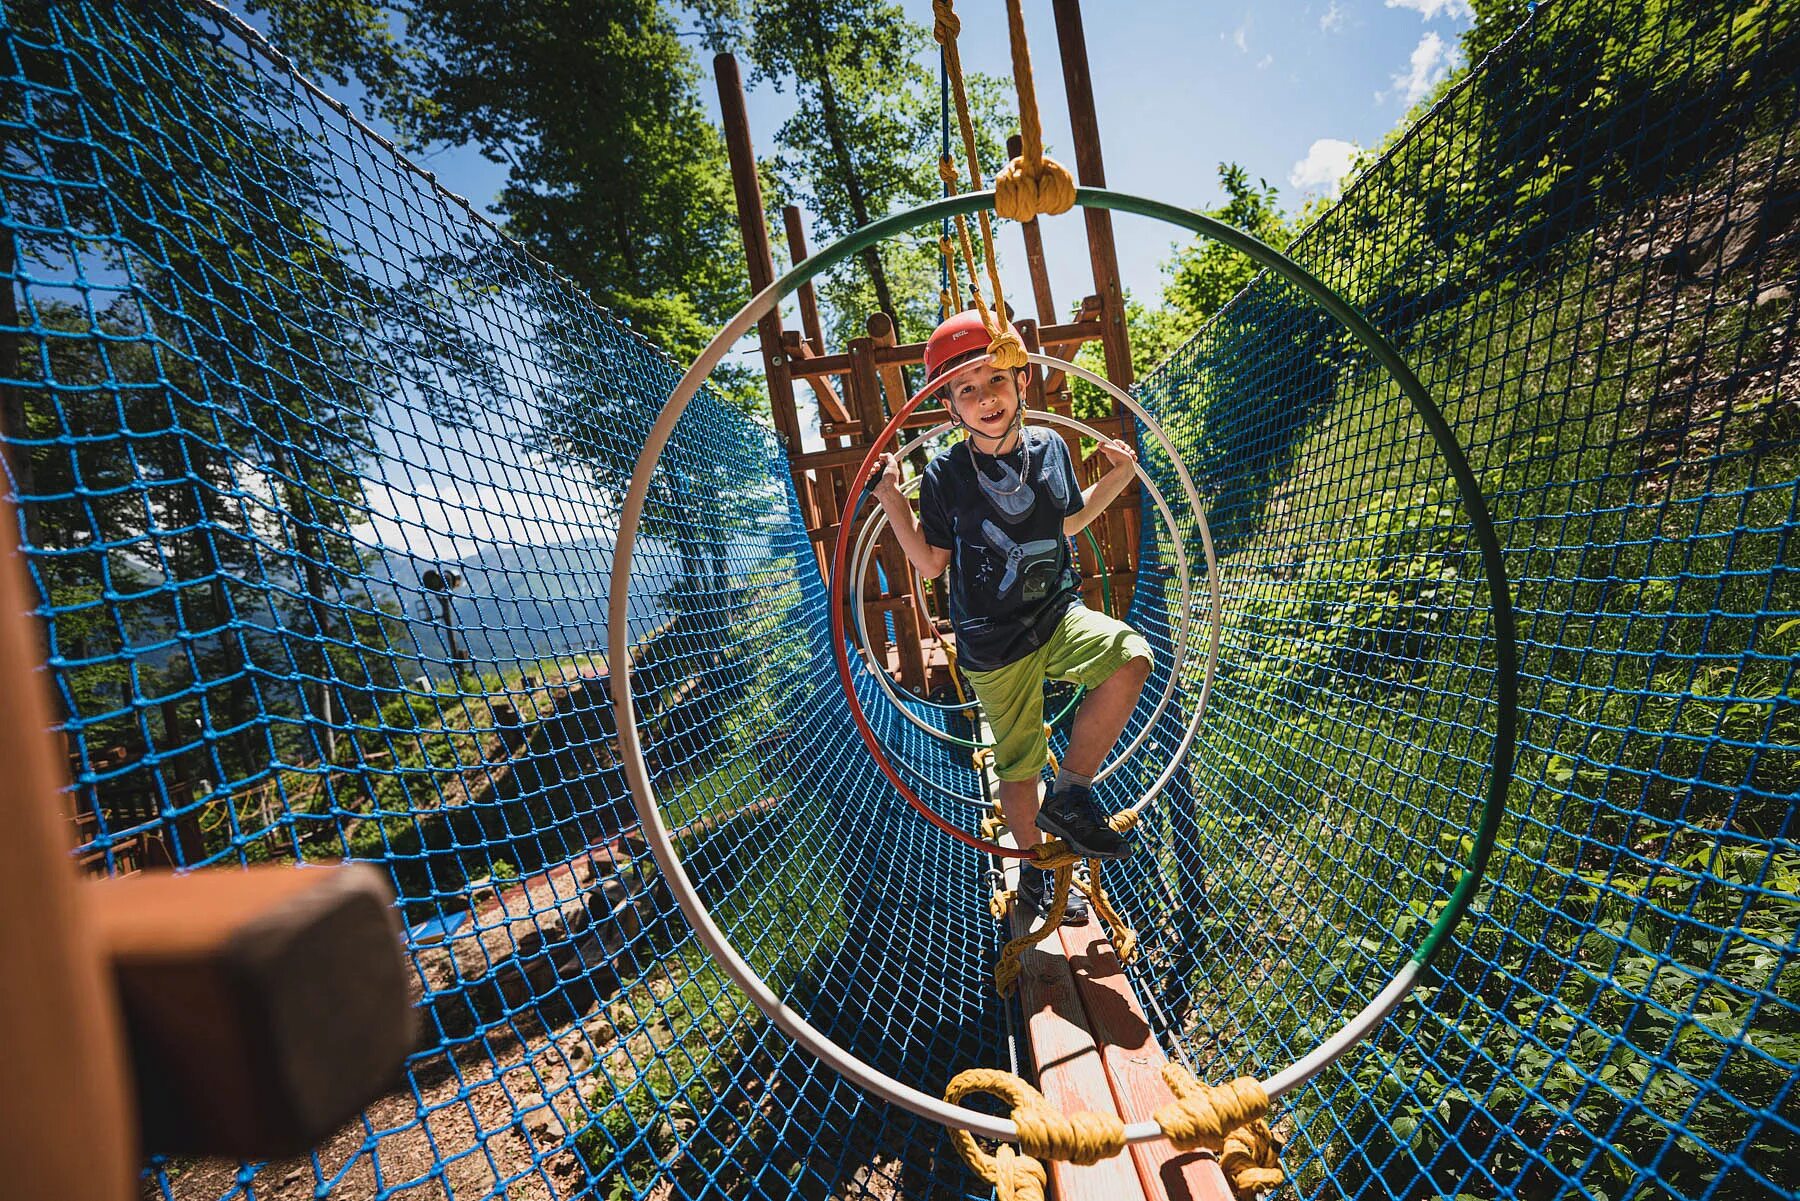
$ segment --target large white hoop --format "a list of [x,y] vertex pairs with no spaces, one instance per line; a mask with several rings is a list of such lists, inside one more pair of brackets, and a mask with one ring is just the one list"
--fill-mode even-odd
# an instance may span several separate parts
[[[651,427],[622,506],[609,595],[608,659],[622,761],[646,838],[670,888],[705,948],[773,1023],[844,1078],[868,1092],[935,1122],[988,1138],[1017,1141],[1014,1122],[949,1103],[887,1076],[843,1049],[784,1003],[732,948],[694,888],[658,807],[639,735],[630,683],[630,570],[635,543],[656,465],[682,414],[728,352],[789,293],[815,275],[883,236],[994,203],[992,191],[950,197],[884,218],[826,248],[757,293],[716,335],[682,377]],[[1422,947],[1365,1007],[1302,1059],[1262,1084],[1272,1102],[1301,1085],[1349,1050],[1398,1007],[1469,906],[1490,855],[1511,774],[1517,687],[1516,639],[1504,563],[1488,509],[1466,459],[1438,409],[1403,358],[1356,310],[1296,263],[1252,237],[1201,214],[1135,196],[1082,187],[1075,197],[1082,206],[1135,212],[1201,233],[1239,250],[1302,287],[1376,355],[1394,375],[1440,447],[1475,522],[1494,603],[1501,666],[1498,695],[1503,720],[1497,735],[1489,802],[1484,809],[1475,852]],[[1149,1120],[1127,1124],[1124,1139],[1135,1144],[1163,1137],[1157,1122]],[[1171,775],[1186,752],[1186,741],[1167,769]],[[1094,376],[1070,365],[1073,373],[1094,383]]]

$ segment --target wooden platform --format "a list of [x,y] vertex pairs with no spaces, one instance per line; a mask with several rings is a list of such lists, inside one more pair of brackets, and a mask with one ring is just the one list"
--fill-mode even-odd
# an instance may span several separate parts
[[[1064,1113],[1082,1109],[1116,1113],[1127,1122],[1145,1119],[1174,1098],[1159,1074],[1165,1056],[1096,916],[1087,926],[1065,927],[1024,955],[1018,998],[1024,1012],[1026,1040],[1037,1069],[1039,1090]],[[1048,1165],[1052,1190],[1058,1201],[1115,1201],[1139,1198],[1151,1201],[1231,1201],[1232,1192],[1215,1158],[1207,1152],[1180,1153],[1161,1140],[1133,1146],[1116,1159],[1086,1167],[1054,1162]],[[1018,860],[1008,860],[1007,887],[1015,887],[1020,869]],[[1025,928],[1015,913],[1013,927],[1015,937]]]

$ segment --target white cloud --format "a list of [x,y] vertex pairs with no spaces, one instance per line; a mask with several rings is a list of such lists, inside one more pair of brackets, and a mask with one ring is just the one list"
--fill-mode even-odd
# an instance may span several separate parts
[[[1407,71],[1392,76],[1393,88],[1401,94],[1403,104],[1409,107],[1439,84],[1461,60],[1460,48],[1450,46],[1436,31],[1426,32],[1411,54]],[[1378,100],[1383,99],[1382,94],[1378,93]]]
[[1295,164],[1289,173],[1290,185],[1303,190],[1322,191],[1334,197],[1338,194],[1343,176],[1350,170],[1361,150],[1356,144],[1338,139],[1322,138],[1313,142],[1306,157]]
[[1474,15],[1469,0],[1385,0],[1386,7],[1407,9],[1419,13],[1422,19],[1429,21],[1445,16],[1465,20],[1473,20]]
[[1234,32],[1232,36],[1233,43],[1240,52],[1248,52],[1247,40],[1248,20],[1240,25]]
[[1344,28],[1346,20],[1346,13],[1336,0],[1331,0],[1326,11],[1320,18],[1319,23],[1320,30],[1327,33],[1338,32]]
[[1256,65],[1258,69],[1265,69],[1273,64],[1274,58],[1272,54],[1266,54],[1259,60]]

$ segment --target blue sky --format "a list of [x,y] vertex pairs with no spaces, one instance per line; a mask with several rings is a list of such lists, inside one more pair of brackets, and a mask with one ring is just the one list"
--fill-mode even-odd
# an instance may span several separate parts
[[[1255,4],[1154,0],[1087,0],[1084,21],[1109,186],[1196,208],[1222,203],[1216,165],[1229,160],[1277,186],[1290,211],[1312,196],[1329,192],[1356,147],[1374,147],[1456,59],[1460,35],[1473,20],[1466,0],[1280,0]],[[1053,16],[1048,0],[1025,0],[1046,142],[1073,165]],[[1173,232],[1140,218],[1119,217],[1116,232],[1123,280],[1140,297],[1153,300],[1161,287],[1160,264],[1169,257]],[[1003,5],[996,0],[963,0],[961,53],[967,68],[1010,78]],[[1092,289],[1080,219],[1072,214],[1043,223],[1058,306],[1064,308]],[[503,182],[503,170],[470,151],[439,151],[427,160],[447,186],[483,206]],[[792,95],[764,84],[748,97],[758,152],[771,151],[774,132],[792,110]],[[902,0],[907,13],[923,24],[931,23],[930,0]],[[705,103],[718,116],[709,56],[702,55]]]

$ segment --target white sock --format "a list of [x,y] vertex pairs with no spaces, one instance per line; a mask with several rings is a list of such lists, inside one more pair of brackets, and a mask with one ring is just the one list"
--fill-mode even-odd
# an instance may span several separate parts
[[1058,793],[1071,786],[1091,787],[1093,777],[1074,772],[1064,767],[1059,767],[1052,789],[1052,793]]

